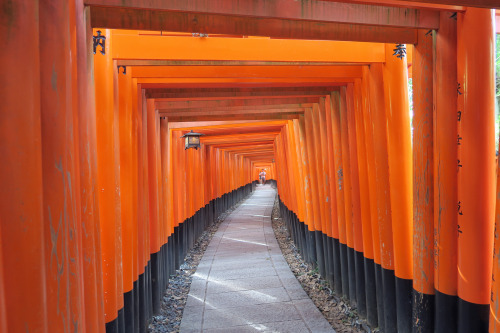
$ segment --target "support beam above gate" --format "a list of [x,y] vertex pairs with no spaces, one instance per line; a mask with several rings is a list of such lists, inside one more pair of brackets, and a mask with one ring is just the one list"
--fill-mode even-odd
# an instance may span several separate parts
[[392,27],[433,29],[439,28],[439,13],[428,9],[419,9],[399,7],[394,7],[356,3],[348,3],[325,1],[255,0],[245,1],[221,0],[216,1],[208,0],[202,0],[186,1],[182,0],[164,1],[118,0],[86,0],[87,5],[95,6],[97,12],[104,7],[116,9],[122,8],[170,12],[185,12],[208,15],[223,15],[243,17],[308,21],[335,23],[372,25]]

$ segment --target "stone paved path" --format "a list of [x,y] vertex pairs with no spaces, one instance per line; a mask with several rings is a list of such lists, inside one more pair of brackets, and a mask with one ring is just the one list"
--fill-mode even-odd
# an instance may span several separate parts
[[225,219],[211,241],[194,275],[183,316],[180,332],[333,332],[334,331],[304,291],[289,268],[282,254],[274,235],[271,224],[271,215],[276,192],[268,185],[258,186],[256,191],[242,204]]

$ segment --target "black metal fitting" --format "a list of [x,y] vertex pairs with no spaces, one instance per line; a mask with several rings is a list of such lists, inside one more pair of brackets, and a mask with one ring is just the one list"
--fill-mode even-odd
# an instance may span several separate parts
[[123,68],[123,73],[125,76],[126,72],[126,66],[122,65],[118,65],[117,67],[118,71],[119,74],[120,72],[120,68]]

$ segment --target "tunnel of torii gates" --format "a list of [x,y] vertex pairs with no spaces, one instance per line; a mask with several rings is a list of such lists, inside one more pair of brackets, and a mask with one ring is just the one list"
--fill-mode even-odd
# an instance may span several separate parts
[[[0,124],[0,332],[145,332],[149,318],[157,312],[168,280],[202,231],[222,213],[255,189],[260,169],[264,169],[279,193],[281,213],[304,259],[315,266],[337,294],[345,296],[372,327],[380,327],[383,332],[500,332],[500,244],[495,227],[500,225],[500,197],[495,146],[495,90],[494,61],[496,0],[439,0],[427,5],[424,0],[343,2],[308,0],[189,1],[89,0],[3,1],[0,7],[0,99],[1,103]],[[191,130],[202,133],[200,149],[185,149],[181,136]],[[412,78],[414,115],[411,128],[409,112],[408,77]]]

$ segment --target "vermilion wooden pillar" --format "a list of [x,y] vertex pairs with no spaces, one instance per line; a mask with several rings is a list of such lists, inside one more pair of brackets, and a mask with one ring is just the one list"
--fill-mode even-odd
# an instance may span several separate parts
[[495,46],[495,19],[493,10],[468,8],[465,13],[458,15],[458,80],[461,85],[458,105],[463,105],[458,131],[458,158],[460,162],[458,166],[458,283],[458,332],[486,332],[488,328],[489,305],[491,297],[490,286],[492,267],[495,197],[495,130],[493,125],[495,120],[495,84],[494,80],[495,64],[494,52]]
[[144,157],[147,152],[145,148],[144,140],[143,101],[144,95],[141,87],[138,87],[136,93],[137,98],[135,103],[136,107],[133,115],[136,126],[135,132],[136,168],[137,179],[136,183],[137,199],[137,254],[138,258],[137,262],[138,268],[138,297],[136,299],[139,306],[138,313],[138,324],[140,330],[146,330],[148,321],[148,310],[147,285],[149,253],[148,234],[147,230],[149,229],[148,220],[148,202],[147,179],[145,176],[145,170],[147,170],[147,165]]
[[285,147],[286,153],[289,158],[290,162],[288,165],[288,171],[289,183],[291,191],[291,200],[294,213],[299,211],[298,195],[299,193],[298,186],[298,182],[297,165],[298,160],[295,155],[295,150],[293,134],[293,121],[288,121],[286,125],[282,127],[281,132],[281,136],[285,139],[286,145]]
[[316,216],[318,222],[315,235],[316,239],[317,259],[320,273],[324,278],[326,275],[326,269],[325,271],[327,257],[324,244],[325,240],[324,236],[326,227],[326,206],[325,201],[326,201],[324,184],[325,180],[321,155],[322,148],[322,144],[320,136],[319,121],[319,107],[317,103],[314,103],[311,114],[312,129],[313,145],[312,157],[314,161],[317,197],[317,206],[316,210],[318,213]]
[[93,78],[94,64],[92,35],[93,31],[90,25],[90,9],[83,7],[82,1],[78,0],[75,7],[76,39],[77,58],[78,108],[80,173],[80,193],[81,203],[80,207],[82,224],[82,256],[87,259],[83,261],[83,282],[86,329],[90,331],[103,332],[105,328],[104,320],[101,247],[100,239],[98,194],[97,181],[97,154],[95,100],[95,91]]
[[312,253],[311,260],[313,265],[317,265],[318,260],[321,253],[318,254],[319,246],[318,248],[317,242],[316,233],[320,231],[320,222],[319,220],[321,215],[319,210],[317,185],[316,176],[316,169],[314,157],[314,138],[312,135],[312,111],[305,112],[303,120],[304,138],[304,156],[306,159],[307,170],[305,182],[310,190],[309,196],[310,202],[311,224],[308,229],[312,231],[308,234],[310,247],[310,253]]
[[[169,188],[171,180],[168,175],[169,145],[170,141],[169,138],[168,119],[165,117],[160,117],[160,137],[161,159],[161,175],[163,204],[161,205],[161,209],[163,209],[163,218],[165,243],[171,242],[172,222],[171,209],[169,197],[170,188]],[[171,243],[167,248],[169,252],[167,255],[167,283],[169,277],[172,272],[172,268],[170,264],[171,260]]]
[[325,97],[321,97],[319,101],[319,108],[318,112],[321,147],[321,151],[320,156],[322,164],[322,171],[324,179],[323,185],[325,212],[325,220],[323,246],[325,254],[325,278],[330,284],[332,288],[334,285],[334,265],[335,260],[333,254],[333,233],[332,224],[337,221],[332,218],[332,205],[336,205],[334,201],[332,204],[331,186],[332,178],[331,170],[329,163],[332,156],[328,153],[328,148],[332,145],[331,138],[328,134],[328,125],[326,113]]
[[[292,165],[295,183],[297,207],[296,216],[301,227],[306,220],[305,207],[305,193],[303,179],[302,160],[299,140],[298,127],[298,120],[295,119],[288,121],[287,128],[290,139],[290,154],[292,158]],[[302,228],[298,227],[296,230],[296,237],[297,237],[303,258],[307,259],[307,248],[305,240],[305,235]],[[277,171],[278,173],[281,168],[278,168]]]
[[349,284],[347,257],[346,215],[345,190],[343,159],[343,153],[341,135],[340,104],[340,92],[331,92],[331,113],[333,141],[333,148],[335,168],[336,199],[339,236],[339,251],[340,261],[341,279],[338,286],[336,284],[336,290],[340,287],[343,294],[347,297]]
[[133,159],[132,123],[133,114],[131,96],[132,98],[131,76],[130,69],[125,75],[121,69],[116,71],[115,76],[117,87],[118,98],[117,103],[119,122],[119,130],[120,144],[118,148],[120,151],[120,194],[122,254],[123,283],[124,311],[125,330],[133,330],[134,324],[134,298],[133,291],[134,273],[133,271],[134,257],[138,254],[133,252],[137,229],[136,219],[134,218],[133,165],[135,161]]
[[70,36],[69,2],[53,0],[40,2],[39,12],[40,36],[40,66],[42,150],[43,198],[45,253],[50,253],[45,262],[47,302],[43,305],[47,308],[49,332],[64,331],[74,327],[74,323],[78,323],[85,320],[83,316],[83,291],[81,287],[81,258],[80,227],[79,194],[78,153],[77,149],[78,129],[74,111],[72,83],[72,63],[76,52],[67,52],[72,48]]
[[301,184],[301,178],[299,170],[300,161],[300,157],[297,153],[297,138],[295,134],[294,121],[289,119],[285,128],[289,139],[289,143],[288,147],[289,151],[292,161],[291,170],[292,168],[292,177],[294,181],[293,185],[295,189],[294,193],[296,205],[296,214],[300,221],[304,222],[304,213],[303,192]]
[[328,160],[328,164],[330,180],[328,192],[331,203],[330,207],[331,209],[331,221],[330,225],[331,231],[331,244],[329,244],[330,248],[333,268],[332,276],[333,284],[331,285],[337,293],[341,293],[342,286],[341,285],[341,272],[339,240],[339,231],[337,197],[337,187],[335,165],[334,140],[332,113],[332,103],[331,98],[328,94],[324,100],[324,108],[326,128],[327,138]]
[[383,283],[384,321],[385,332],[397,332],[396,300],[395,289],[393,230],[392,221],[391,198],[392,194],[390,186],[389,175],[388,143],[387,122],[385,110],[383,75],[383,68],[381,64],[372,64],[370,68],[370,99],[371,103],[370,112],[372,116],[374,157],[375,165],[375,170],[377,206],[377,225],[379,232],[379,247],[381,255],[381,271],[379,275]]
[[418,34],[418,42],[414,48],[412,65],[413,75],[413,110],[414,114],[413,123],[413,223],[414,227],[413,238],[413,271],[412,328],[418,332],[432,331],[434,326],[434,199],[433,134],[433,46],[434,34],[419,29]]
[[457,95],[457,23],[450,12],[441,12],[440,17],[440,28],[436,33],[436,42],[434,76],[434,115],[433,119],[434,155],[434,277],[435,295],[435,330],[455,332],[457,323],[457,181]]
[[[124,312],[123,271],[123,256],[122,249],[123,243],[121,238],[122,234],[121,206],[120,201],[120,148],[120,134],[119,130],[120,122],[118,96],[117,61],[113,60],[110,72],[112,79],[112,85],[110,88],[113,93],[113,139],[114,165],[113,163],[115,177],[114,182],[115,200],[114,207],[116,220],[115,221],[115,238],[117,241],[117,247],[115,251],[115,260],[117,263],[117,280],[116,284],[117,288],[117,297],[118,319],[119,330],[124,330],[125,324]],[[108,56],[110,59],[111,52],[109,52]]]
[[[3,255],[4,279],[1,287],[5,306],[4,311],[6,331],[20,331],[37,329],[41,332],[47,332],[47,308],[43,306],[46,302],[45,275],[45,261],[50,259],[50,253],[45,254],[43,209],[41,125],[40,112],[39,6],[38,1],[17,1],[9,20],[0,20],[0,38],[4,43],[4,49],[0,54],[1,85],[0,94],[3,109],[0,113],[0,152],[4,160],[0,165],[0,182],[2,186],[0,193],[0,210],[2,228],[0,238]],[[39,309],[26,318],[26,304],[31,304]]]
[[140,327],[146,329],[148,323],[149,317],[153,315],[153,296],[151,278],[152,278],[151,247],[152,240],[151,237],[150,214],[150,202],[149,179],[151,176],[149,172],[148,145],[148,119],[147,114],[148,112],[147,99],[145,95],[145,90],[141,88],[140,100],[139,103],[140,107],[138,111],[140,120],[140,141],[141,148],[139,158],[141,164],[140,171],[142,179],[140,193],[143,199],[142,208],[142,217],[143,247],[143,258],[145,267],[143,283],[144,287],[143,307],[144,318],[140,322]]
[[[286,168],[284,168],[285,181],[287,186],[288,195],[287,206],[291,211],[297,211],[296,200],[296,196],[295,185],[293,182],[293,174],[292,159],[290,151],[290,138],[287,132],[287,125],[281,128],[280,134],[276,136],[277,142],[277,149],[285,158]],[[269,179],[271,175],[266,175],[266,178]]]
[[[312,110],[307,110],[304,115],[305,123],[305,132],[307,161],[309,174],[309,185],[311,186],[312,208],[314,228],[315,232],[321,231],[321,211],[319,201],[319,193],[317,175],[317,169],[316,164],[317,162],[315,152],[315,145],[316,145],[314,133],[313,122],[314,122]],[[320,251],[317,245],[316,247],[316,251]],[[319,239],[315,238],[316,242]]]
[[370,203],[370,186],[368,164],[367,143],[365,129],[365,122],[364,115],[368,107],[368,93],[366,81],[365,77],[363,80],[357,79],[354,84],[355,118],[357,151],[358,157],[359,183],[362,235],[362,246],[364,259],[363,259],[365,291],[366,296],[365,300],[366,304],[366,317],[369,324],[376,325],[377,321],[376,292],[376,282],[374,256],[373,238],[371,221],[372,219]]
[[411,332],[411,298],[413,271],[412,256],[413,231],[412,172],[412,153],[407,82],[408,77],[406,57],[400,59],[393,55],[394,44],[386,44],[386,60],[384,68],[384,88],[386,104],[388,154],[389,162],[389,175],[391,196],[392,221],[394,249],[394,262],[395,266],[398,333]]
[[312,188],[310,184],[311,180],[310,173],[311,166],[308,161],[307,154],[307,146],[305,124],[305,116],[301,115],[298,122],[299,143],[300,145],[303,175],[303,179],[305,195],[306,223],[307,227],[306,234],[306,243],[308,247],[308,263],[316,263],[316,249],[314,243],[314,233],[315,229],[314,222],[314,214],[313,209],[314,209],[312,197]]
[[147,109],[146,113],[147,145],[148,171],[149,205],[149,228],[151,232],[150,245],[150,253],[156,253],[159,249],[159,227],[158,186],[156,177],[157,173],[157,143],[158,145],[156,134],[156,114],[154,106],[154,100],[150,99],[147,99]]
[[[379,213],[377,199],[377,181],[375,157],[374,142],[374,125],[371,106],[373,101],[370,95],[374,88],[371,82],[372,78],[368,67],[364,66],[362,70],[363,76],[362,82],[363,102],[363,127],[365,134],[365,138],[364,142],[366,146],[366,162],[368,181],[368,190],[370,210],[370,215],[371,237],[373,249],[373,258],[374,270],[373,275],[375,280],[370,287],[376,289],[376,311],[374,315],[372,313],[372,322],[376,323],[380,327],[385,327],[385,320],[383,296],[382,263],[380,245],[380,237],[378,221]],[[370,269],[370,262],[367,263],[367,273]],[[368,319],[370,319],[370,312],[368,312]],[[371,281],[367,278],[367,282]],[[367,291],[371,288],[367,287]]]
[[150,246],[149,250],[151,255],[152,291],[153,312],[158,313],[161,302],[161,293],[159,283],[159,263],[160,235],[161,231],[160,226],[160,217],[159,196],[160,192],[158,186],[158,175],[160,171],[158,167],[158,149],[159,141],[157,135],[157,115],[154,106],[154,100],[147,98],[147,108],[145,116],[147,135],[147,147],[148,179],[149,199],[148,203],[149,211],[149,216]]
[[348,119],[347,90],[346,86],[340,88],[340,118],[341,134],[342,156],[342,176],[344,185],[345,207],[346,240],[347,242],[347,261],[349,298],[352,303],[356,302],[356,284],[354,257],[354,244],[353,221],[354,216],[352,189],[351,164],[350,158],[349,127]]
[[73,199],[76,212],[76,219],[70,222],[70,241],[73,236],[73,246],[70,247],[69,255],[73,260],[70,259],[70,268],[75,272],[79,272],[79,275],[75,274],[73,277],[73,283],[72,292],[78,293],[80,298],[76,304],[75,311],[80,311],[79,316],[85,320],[80,326],[82,331],[86,331],[87,322],[92,323],[95,318],[85,316],[85,305],[83,281],[85,276],[84,266],[83,262],[85,258],[82,249],[83,244],[82,239],[84,230],[82,225],[81,188],[80,151],[79,114],[83,111],[79,109],[80,103],[78,97],[80,89],[78,78],[78,67],[79,55],[77,45],[77,37],[76,35],[77,23],[83,27],[84,23],[82,11],[77,15],[77,6],[81,11],[80,3],[75,3],[79,0],[73,0],[68,2],[68,22],[70,53],[69,58],[70,64],[69,71],[70,75],[71,99],[72,126],[76,129],[76,133],[72,136],[70,141],[74,149],[73,166],[75,175],[72,181],[74,181],[75,195]]
[[123,317],[118,318],[118,312],[123,308],[122,293],[122,286],[121,265],[121,226],[119,218],[119,198],[117,190],[119,186],[118,160],[116,158],[115,145],[117,141],[115,136],[119,134],[115,118],[114,101],[114,87],[113,82],[116,69],[110,56],[111,44],[111,30],[105,30],[101,33],[106,36],[106,55],[102,55],[99,51],[94,56],[95,97],[96,105],[97,154],[100,233],[101,237],[104,303],[106,330],[115,331],[124,326]]
[[[492,277],[492,283],[490,305],[489,332],[496,333],[500,332],[500,258],[500,188],[500,170],[497,165],[497,176],[496,198],[495,221],[494,243]],[[498,166],[498,156],[497,158],[497,164]]]
[[[310,224],[307,209],[306,194],[307,196],[307,189],[304,184],[305,172],[304,160],[302,156],[302,146],[300,134],[300,125],[298,119],[293,119],[293,129],[295,140],[295,147],[297,159],[298,184],[302,190],[297,193],[300,195],[300,200],[301,208],[297,213],[299,221],[305,224],[305,227],[303,231],[300,236],[302,240],[302,247],[304,259],[305,261],[309,261],[309,254],[306,239],[307,241],[307,226]],[[279,168],[278,168],[276,172],[279,172]]]
[[134,226],[132,243],[133,259],[133,292],[134,314],[134,329],[138,332],[140,325],[140,276],[144,269],[144,266],[141,267],[143,261],[141,257],[142,252],[139,246],[140,207],[139,206],[140,196],[138,188],[139,184],[139,180],[138,167],[139,163],[138,158],[138,146],[139,142],[138,137],[138,88],[136,79],[132,79],[131,82],[130,102],[131,112],[131,134],[130,132],[132,146],[131,151],[132,164],[131,169],[132,197],[132,217]]
[[355,89],[354,84],[348,84],[347,89],[347,111],[348,133],[350,161],[351,173],[352,218],[353,232],[353,239],[354,261],[356,284],[355,282],[357,310],[362,317],[366,317],[366,304],[365,281],[363,250],[363,236],[361,216],[360,187],[359,166],[358,154],[357,139],[357,131],[355,117],[355,113],[361,112],[355,93]]
[[[3,332],[7,332],[7,314],[6,303],[5,294],[4,273],[3,262],[2,247],[0,247],[0,330]],[[1,223],[0,225],[0,238],[2,234],[1,231]]]

